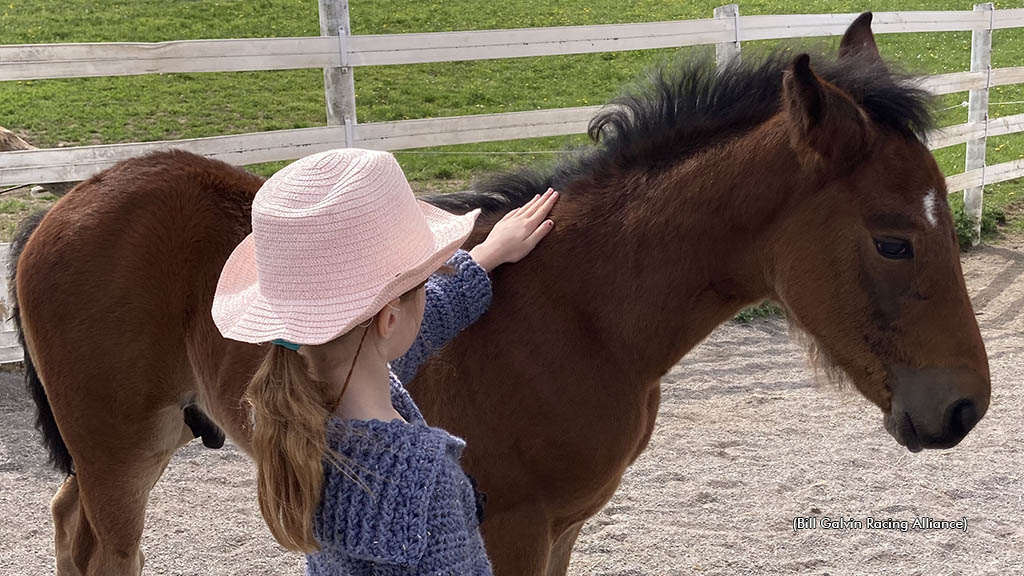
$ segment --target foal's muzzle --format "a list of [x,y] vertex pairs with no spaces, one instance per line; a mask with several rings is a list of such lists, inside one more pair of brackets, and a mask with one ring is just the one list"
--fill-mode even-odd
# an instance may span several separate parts
[[979,422],[987,410],[989,402],[989,382],[969,369],[934,368],[917,370],[897,369],[893,371],[891,410],[884,417],[885,428],[897,441],[914,453],[926,448],[950,448],[958,444]]

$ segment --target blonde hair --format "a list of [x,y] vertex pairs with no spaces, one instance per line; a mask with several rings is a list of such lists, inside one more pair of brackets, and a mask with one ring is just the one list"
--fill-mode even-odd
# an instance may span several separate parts
[[314,536],[313,519],[320,502],[324,472],[322,463],[327,448],[326,423],[330,414],[327,401],[328,385],[310,378],[305,360],[298,352],[272,344],[268,353],[247,387],[246,397],[250,403],[253,423],[252,450],[258,470],[258,500],[261,513],[275,539],[286,549],[309,554],[320,549]]
[[[327,447],[326,422],[341,397],[329,398],[330,385],[312,377],[305,358],[297,352],[278,345],[270,345],[270,349],[248,385],[245,396],[250,404],[253,430],[251,444],[258,475],[258,500],[262,516],[275,539],[286,549],[307,554],[319,550],[313,527],[313,519],[320,502],[324,474],[323,461],[326,456],[332,465],[344,470],[346,464],[340,455]],[[420,284],[401,296],[400,300],[407,301],[424,285]],[[363,344],[361,340],[352,363],[353,368]],[[348,384],[347,379],[340,394]],[[351,332],[337,338],[349,336]]]

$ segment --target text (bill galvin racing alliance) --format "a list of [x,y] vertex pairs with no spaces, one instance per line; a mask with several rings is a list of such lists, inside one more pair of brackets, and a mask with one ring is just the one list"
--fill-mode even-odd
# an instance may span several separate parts
[[792,525],[793,531],[810,530],[891,530],[903,532],[914,531],[949,530],[956,530],[966,532],[968,527],[968,520],[965,516],[956,520],[939,520],[928,517],[916,517],[912,520],[905,520],[889,518],[878,518],[868,517],[861,519],[850,517],[807,516],[793,518]]

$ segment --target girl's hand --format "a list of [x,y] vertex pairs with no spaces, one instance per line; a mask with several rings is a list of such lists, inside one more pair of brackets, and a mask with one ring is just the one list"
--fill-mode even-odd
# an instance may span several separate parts
[[518,262],[533,250],[536,246],[553,228],[554,222],[546,219],[560,194],[550,188],[542,195],[536,196],[525,205],[510,212],[497,222],[484,242],[470,250],[470,255],[485,271],[490,272],[501,264]]

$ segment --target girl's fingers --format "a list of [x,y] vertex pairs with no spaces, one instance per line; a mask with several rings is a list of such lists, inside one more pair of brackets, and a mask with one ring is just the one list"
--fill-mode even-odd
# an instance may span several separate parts
[[502,220],[514,218],[524,213],[532,204],[536,202],[540,195],[535,195],[532,199],[522,206],[516,208],[509,212]]
[[553,228],[554,222],[550,220],[543,221],[524,242],[529,248],[532,251],[536,246]]
[[553,189],[549,188],[543,195],[534,198],[531,202],[524,206],[524,217],[528,218],[532,217],[539,207],[551,196]]
[[548,196],[538,205],[534,211],[528,218],[529,223],[533,226],[539,225],[542,220],[546,218],[552,209],[559,196],[558,192],[552,190]]

